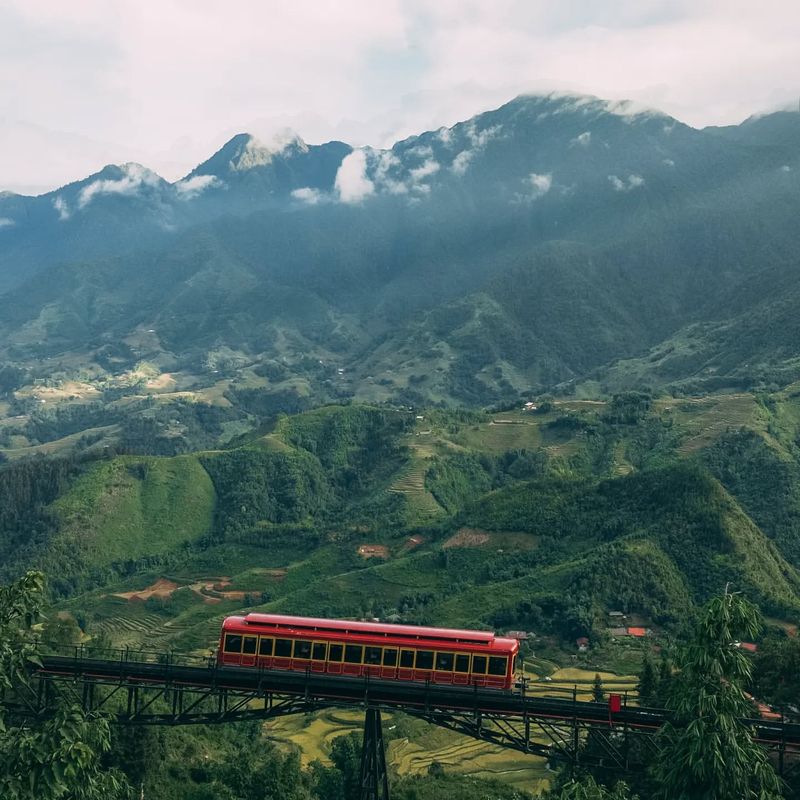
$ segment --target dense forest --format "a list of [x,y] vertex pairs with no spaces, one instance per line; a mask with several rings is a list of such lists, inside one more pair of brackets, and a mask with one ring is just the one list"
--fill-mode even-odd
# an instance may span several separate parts
[[[159,431],[144,434],[137,447],[75,448],[59,457],[14,458],[0,467],[0,553],[5,584],[35,566],[49,574],[47,595],[58,613],[44,624],[47,636],[67,641],[209,653],[222,615],[247,609],[527,631],[534,637],[523,649],[531,669],[573,664],[576,638],[587,637],[590,650],[578,656],[580,669],[640,674],[639,697],[660,706],[671,702],[672,676],[703,609],[729,585],[759,608],[766,624],[748,635],[758,643],[742,681],[746,691],[790,715],[795,713],[797,647],[792,632],[800,613],[800,565],[796,543],[798,444],[797,399],[791,391],[763,395],[727,395],[680,399],[636,391],[593,402],[551,397],[540,399],[534,412],[505,407],[492,411],[454,411],[348,404],[265,417],[221,446],[160,454]],[[300,758],[291,738],[268,739],[256,724],[228,728],[154,730],[135,735],[114,726],[98,740],[102,766],[157,800],[187,797],[247,800],[270,786],[277,797],[351,799],[359,751],[357,734],[333,738],[316,764]],[[421,774],[393,773],[394,794],[417,800],[450,792],[459,797],[523,798],[534,791],[518,784],[484,782],[433,761]],[[648,796],[660,776],[598,772],[592,777],[565,774],[552,785],[553,798]],[[131,409],[131,418],[153,412],[168,425],[196,420],[200,447],[239,412],[206,413],[206,409],[147,403]],[[652,628],[650,640],[623,646],[608,627],[611,610]],[[401,716],[393,720],[388,742],[419,738],[421,731]],[[245,773],[231,766],[243,751],[257,767]],[[148,586],[165,586],[164,593],[148,596]]]

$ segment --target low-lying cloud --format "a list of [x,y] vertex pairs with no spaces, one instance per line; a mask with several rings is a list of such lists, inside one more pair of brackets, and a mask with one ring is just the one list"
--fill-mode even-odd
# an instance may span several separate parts
[[81,189],[78,199],[79,208],[85,208],[97,195],[135,195],[145,186],[154,187],[158,185],[161,180],[158,175],[139,164],[130,163],[122,165],[123,177],[116,179],[103,179],[94,181]]
[[222,182],[216,175],[198,175],[179,181],[173,184],[179,198],[186,200],[190,200],[195,198],[209,188],[222,186]]
[[347,203],[360,203],[375,192],[375,186],[367,175],[367,158],[365,150],[358,149],[353,151],[344,158],[337,172],[335,180],[335,189],[341,201]]
[[15,226],[17,222],[7,217],[0,217],[0,229]]
[[409,173],[411,181],[416,184],[439,171],[440,166],[434,159],[428,159],[419,167],[411,169]]
[[64,198],[60,196],[56,196],[53,200],[52,203],[55,210],[58,214],[60,220],[63,221],[68,220],[71,214],[68,204]]
[[477,154],[483,150],[490,141],[498,136],[503,128],[500,124],[479,130],[476,127],[474,122],[470,122],[464,129],[465,134],[469,142],[470,147],[463,150],[456,155],[450,167],[453,173],[460,176],[466,172],[470,164]]
[[591,142],[591,131],[585,131],[575,137],[570,141],[570,145],[573,146],[588,147]]
[[292,198],[311,205],[315,205],[322,201],[324,196],[320,190],[310,187],[303,187],[293,190],[291,193]]
[[645,184],[645,180],[642,176],[635,174],[630,174],[625,178],[621,178],[616,175],[609,175],[608,179],[611,184],[614,191],[623,192],[627,192],[639,188]]
[[529,176],[528,180],[532,188],[534,197],[539,197],[547,193],[552,188],[552,174],[539,174],[533,173]]

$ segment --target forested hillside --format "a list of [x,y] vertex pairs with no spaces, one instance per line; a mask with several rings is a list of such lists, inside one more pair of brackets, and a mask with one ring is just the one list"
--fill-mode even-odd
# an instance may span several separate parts
[[[542,398],[534,410],[478,411],[414,410],[358,405],[328,406],[291,416],[281,416],[223,448],[172,456],[77,452],[70,456],[13,460],[0,468],[0,557],[5,581],[36,565],[50,573],[50,593],[61,613],[59,636],[89,642],[207,654],[215,646],[221,617],[245,609],[530,631],[536,642],[527,652],[532,673],[567,663],[577,637],[588,636],[592,648],[579,664],[603,664],[628,673],[639,669],[644,648],[621,647],[609,632],[609,612],[616,611],[651,628],[663,646],[681,636],[697,607],[730,585],[755,602],[769,619],[773,638],[800,620],[800,559],[796,526],[800,412],[795,386],[771,395],[721,395],[681,400],[640,393],[623,393],[607,401]],[[276,736],[298,748],[320,747],[335,760],[339,756],[289,726],[278,726]],[[515,768],[526,785],[543,778],[540,764],[523,760]],[[402,728],[413,741],[428,742],[425,728]],[[148,743],[174,753],[182,738]],[[340,723],[322,716],[317,722],[321,736]],[[401,774],[410,774],[401,747],[395,757]],[[147,769],[148,785],[171,780]],[[503,764],[501,752],[486,751],[487,763]],[[433,755],[446,745],[433,739],[426,746]],[[195,772],[189,781],[201,785],[205,779]]]
[[[413,621],[518,627],[542,625],[562,640],[603,629],[606,611],[619,607],[669,627],[727,583],[741,587],[771,616],[789,620],[800,611],[800,551],[797,534],[798,404],[792,390],[766,397],[722,395],[688,403],[628,393],[605,403],[547,400],[537,412],[412,412],[364,406],[331,406],[277,420],[268,432],[254,434],[225,449],[171,457],[104,454],[13,462],[0,471],[3,496],[2,559],[8,579],[32,564],[53,573],[52,590],[74,607],[93,608],[97,623],[126,612],[125,592],[143,591],[160,576],[196,592],[176,644],[201,647],[213,640],[213,629],[196,623],[236,607],[235,591],[260,598],[267,608],[340,615],[406,616]],[[203,581],[226,586],[206,595]],[[160,601],[156,614],[169,614],[170,601]]]
[[[312,148],[295,138],[270,151],[247,136],[237,137],[183,180],[171,185],[136,165],[113,167],[41,198],[0,197],[0,349],[1,389],[16,391],[15,416],[31,411],[19,398],[35,395],[41,385],[66,391],[76,383],[102,396],[223,392],[237,408],[252,412],[252,389],[263,390],[260,407],[289,413],[339,399],[481,406],[548,389],[586,393],[667,386],[683,392],[774,389],[798,378],[797,281],[800,113],[785,112],[726,129],[695,130],[666,115],[584,97],[524,96],[452,127],[408,138],[387,151],[357,150],[338,142]],[[356,162],[362,164],[360,195],[343,193],[336,176]]]
[[[741,683],[761,698],[791,706],[800,606],[800,233],[800,114],[789,112],[749,120],[739,126],[698,130],[658,112],[572,95],[530,95],[463,122],[377,150],[333,142],[311,147],[296,136],[270,148],[239,134],[182,180],[171,183],[138,165],[113,166],[42,197],[0,196],[0,585],[42,569],[53,611],[28,632],[65,643],[187,653],[208,659],[225,615],[255,610],[522,632],[521,670],[531,680],[603,694],[603,681],[652,703],[670,699],[676,654],[713,598],[742,595],[757,606],[766,622],[763,632],[747,622],[755,674]],[[227,798],[259,798],[265,784],[279,797],[346,800],[356,778],[355,716],[332,711],[271,724],[268,743],[255,726],[226,731],[163,731],[109,739],[109,763],[124,764],[127,778],[156,800]],[[391,718],[389,756],[401,799],[439,796],[517,798],[550,780],[543,760],[470,742],[397,714]]]

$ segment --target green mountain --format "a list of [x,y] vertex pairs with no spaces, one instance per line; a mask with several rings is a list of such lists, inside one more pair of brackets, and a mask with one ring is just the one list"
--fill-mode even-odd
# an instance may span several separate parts
[[750,395],[725,395],[684,403],[623,394],[609,404],[562,400],[540,413],[508,412],[496,414],[432,411],[423,415],[364,406],[331,406],[281,419],[271,431],[232,448],[175,457],[115,456],[80,461],[55,459],[26,460],[0,470],[0,555],[5,579],[34,564],[52,574],[52,588],[89,627],[135,643],[140,629],[154,642],[184,648],[206,647],[221,616],[247,603],[268,609],[340,616],[393,616],[417,622],[533,629],[560,640],[603,633],[607,611],[620,608],[668,631],[676,628],[695,605],[730,584],[747,593],[772,617],[792,621],[800,614],[800,540],[797,533],[800,412],[796,397],[784,392],[763,405]]
[[736,128],[695,130],[668,116],[582,96],[525,96],[459,124],[399,142],[389,150],[353,149],[339,142],[310,147],[295,135],[267,146],[241,134],[179,183],[169,184],[137,165],[114,168],[41,198],[0,197],[0,238],[0,361],[54,383],[80,375],[113,383],[143,360],[192,390],[208,389],[223,377],[243,389],[265,389],[273,406],[292,412],[304,403],[343,399],[482,405],[569,384],[593,387],[669,386],[686,390],[784,385],[796,378],[797,225],[800,170],[796,111],[748,120]]

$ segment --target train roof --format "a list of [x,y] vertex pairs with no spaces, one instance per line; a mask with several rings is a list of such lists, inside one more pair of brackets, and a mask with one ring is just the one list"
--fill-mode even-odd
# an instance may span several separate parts
[[252,612],[243,617],[233,617],[227,619],[248,625],[287,628],[300,632],[307,631],[350,633],[362,635],[391,636],[406,638],[470,643],[477,644],[486,644],[515,641],[502,639],[491,632],[384,623],[366,622],[258,613]]

